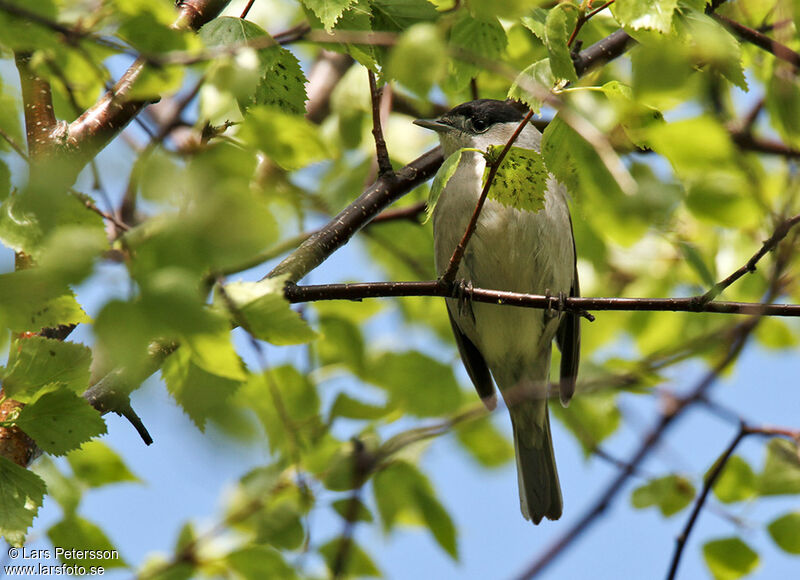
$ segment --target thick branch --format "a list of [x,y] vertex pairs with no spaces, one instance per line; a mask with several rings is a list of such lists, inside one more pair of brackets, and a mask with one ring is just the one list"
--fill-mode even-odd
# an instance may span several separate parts
[[30,67],[30,54],[16,54],[15,59],[19,74],[22,94],[28,151],[31,160],[37,160],[51,150],[53,145],[53,133],[57,126],[52,100],[51,88],[49,82],[35,74]]
[[[111,90],[83,114],[69,125],[68,140],[69,152],[73,154],[82,166],[103,149],[150,101],[128,99],[131,89],[146,65],[145,59],[139,58],[129,68]],[[230,0],[182,0],[177,3],[179,15],[174,26],[178,28],[187,27],[196,30],[215,17],[223,10]]]
[[431,178],[443,161],[441,149],[437,147],[421,156],[396,173],[393,179],[381,177],[353,202],[324,227],[301,244],[299,248],[285,259],[269,273],[268,278],[288,273],[290,281],[296,282],[324,261],[335,251],[342,246],[359,230],[383,209],[401,197],[410,190]]

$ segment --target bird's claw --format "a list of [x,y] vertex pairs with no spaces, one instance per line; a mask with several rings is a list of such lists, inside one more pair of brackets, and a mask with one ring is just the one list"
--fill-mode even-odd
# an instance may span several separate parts
[[551,294],[549,289],[545,289],[545,297],[549,300],[545,312],[545,317],[549,320],[555,318],[560,318],[565,308],[566,295],[563,291],[558,293],[558,298],[557,305],[555,309],[551,306]]
[[472,311],[471,305],[474,287],[471,280],[465,280],[461,279],[456,286],[456,291],[458,303],[458,312],[459,316],[463,316],[466,313],[474,319],[474,315]]

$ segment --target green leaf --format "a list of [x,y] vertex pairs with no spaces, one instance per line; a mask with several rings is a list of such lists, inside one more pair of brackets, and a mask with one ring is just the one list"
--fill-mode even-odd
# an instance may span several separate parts
[[331,436],[322,437],[311,451],[311,456],[308,462],[313,472],[320,478],[327,489],[334,491],[345,491],[357,488],[362,482],[361,472],[364,459],[374,457],[378,449],[379,442],[377,436],[368,432],[352,440],[344,442],[339,441]]
[[274,107],[264,106],[255,106],[250,109],[239,134],[248,144],[262,151],[285,170],[298,169],[323,159],[327,156],[327,150],[319,136],[318,128],[303,118],[285,113]]
[[644,29],[657,31],[663,33],[670,33],[673,15],[679,0],[618,0],[611,5],[612,13],[619,23],[634,30]]
[[504,28],[494,16],[489,16],[485,18],[473,18],[463,11],[450,30],[449,42],[452,47],[453,58],[450,59],[451,76],[447,87],[461,88],[466,86],[472,78],[477,76],[484,69],[480,64],[482,59],[499,60],[506,48],[508,41]]
[[546,58],[538,61],[530,65],[521,72],[514,81],[508,92],[507,97],[521,102],[529,106],[535,113],[539,113],[543,103],[542,96],[549,93],[549,90],[554,87],[557,83],[556,79],[551,69],[550,59]]
[[59,388],[58,390],[44,394],[35,401],[25,406],[15,421],[16,425],[36,441],[37,445],[46,452],[55,455],[63,455],[91,438],[106,432],[106,425],[99,413],[85,400],[66,388]]
[[[371,3],[366,0],[356,0],[344,11],[334,27],[335,30],[362,32],[369,32],[373,30],[373,15]],[[377,73],[378,69],[376,58],[380,52],[377,48],[367,44],[333,43],[321,43],[321,47],[347,53],[365,67]],[[324,28],[324,24],[312,10],[306,9],[306,15],[313,30]]]
[[92,246],[96,251],[97,240],[105,241],[104,225],[101,217],[86,208],[84,199],[79,196],[62,194],[59,182],[62,166],[54,165],[53,170],[54,181],[49,188],[27,190],[18,195],[10,197],[0,206],[0,241],[10,248],[28,254],[36,260],[40,258],[49,236],[57,233],[60,227],[81,228],[86,232],[94,232]]
[[286,562],[279,551],[269,546],[262,546],[252,545],[237,550],[227,555],[224,560],[228,567],[236,572],[246,580],[260,580],[264,578],[276,578],[291,580],[298,577],[295,570]]
[[417,351],[410,351],[404,353],[388,352],[381,355],[371,362],[365,378],[370,382],[383,388],[389,393],[391,407],[403,409],[409,414],[420,417],[441,415],[458,409],[461,398],[461,393],[451,367],[433,359]]
[[312,10],[322,23],[326,31],[330,32],[342,15],[356,0],[301,0],[303,5]]
[[420,22],[432,22],[438,20],[438,14],[434,6],[426,0],[372,0],[373,29],[392,32],[401,32]]
[[730,503],[747,500],[753,497],[757,492],[757,477],[748,463],[738,455],[730,457],[713,487],[713,491],[718,500],[724,503]]
[[[543,209],[545,205],[545,192],[552,177],[548,172],[542,155],[535,150],[512,147],[506,155],[496,173],[489,191],[488,197],[508,207],[535,213]],[[490,146],[487,152],[487,159],[491,159],[500,154],[505,146]],[[484,183],[488,176],[490,169],[487,162],[487,166],[484,172]]]
[[[421,23],[413,26],[403,33],[392,50],[386,67],[388,76],[392,77],[421,97],[425,98],[433,86],[445,76],[448,58],[446,46],[437,26],[427,23]],[[425,67],[420,67],[419,62],[426,62]]]
[[774,520],[768,525],[769,534],[778,546],[785,551],[792,554],[800,555],[800,512],[794,511]]
[[364,369],[365,351],[364,340],[359,327],[356,323],[349,319],[337,316],[321,315],[318,320],[320,338],[315,345],[317,355],[322,365],[345,365],[356,373],[360,373]]
[[46,489],[45,484],[39,476],[28,470],[17,465],[4,457],[0,456],[0,536],[4,537],[8,543],[17,546],[22,545],[26,531],[30,526],[42,503]]
[[201,331],[187,334],[182,337],[182,344],[190,354],[190,359],[192,363],[207,373],[236,381],[241,381],[247,378],[243,362],[234,349],[232,342],[229,323],[220,316],[214,325],[213,319],[208,322],[217,328],[211,328],[206,332]]
[[8,366],[4,377],[3,384],[6,395],[22,402],[28,402],[37,391],[47,385],[57,383],[77,393],[83,393],[89,386],[89,369],[92,357],[90,349],[84,345],[36,336],[17,340],[12,347]]
[[703,547],[703,553],[704,559],[715,580],[735,580],[744,576],[755,570],[759,563],[759,556],[748,545],[738,538],[727,538],[707,542]]
[[435,175],[429,194],[426,209],[426,216],[425,223],[430,220],[433,215],[435,208],[441,193],[453,176],[459,165],[462,156],[465,152],[480,153],[479,149],[471,148],[462,148],[449,155]]
[[471,0],[467,5],[471,13],[480,18],[499,18],[514,19],[529,11],[532,3],[528,0]]
[[[268,46],[257,50],[259,64],[256,78],[238,77],[237,65],[241,65],[246,56],[241,56],[234,62],[229,62],[232,68],[225,68],[225,61],[221,61],[221,67],[215,70],[209,80],[224,90],[232,89],[243,112],[253,105],[269,105],[286,113],[301,114],[305,111],[306,94],[305,89],[306,80],[298,61],[292,53],[272,40],[269,34],[257,25],[249,21],[231,17],[218,17],[207,24],[200,30],[200,35],[207,46],[238,46],[257,41],[263,47],[265,42]],[[231,87],[228,82],[232,80],[242,82]]]
[[51,328],[63,325],[86,323],[91,321],[76,300],[74,294],[63,285],[49,281],[40,268],[30,270],[22,270],[0,275],[0,318],[5,326],[14,332],[37,331],[43,328]]
[[523,25],[529,30],[540,40],[544,43],[546,36],[545,28],[548,14],[548,10],[540,7],[536,7],[530,12],[530,16],[523,16],[520,20]]
[[[316,334],[311,328],[290,305],[283,293],[286,276],[268,278],[258,282],[238,282],[230,283],[225,286],[226,295],[235,303],[239,315],[246,321],[246,329],[259,339],[278,345],[298,344],[308,342],[316,338]],[[222,299],[217,297],[218,302]]]
[[[0,14],[0,46],[20,52],[47,49],[62,49],[59,34],[45,26],[35,22],[28,18],[14,15],[4,9]],[[31,3],[26,0],[11,0],[10,4],[19,6],[43,17],[48,21],[56,21],[58,12],[53,0],[43,0],[39,2]]]
[[65,518],[48,529],[48,537],[53,545],[64,550],[56,553],[60,561],[70,566],[96,567],[101,566],[106,569],[119,568],[124,568],[129,565],[120,557],[119,553],[102,530],[94,524],[78,516],[72,515]]
[[432,486],[425,476],[412,465],[402,461],[396,461],[378,473],[373,477],[373,490],[384,530],[388,532],[397,522],[420,521],[430,530],[437,542],[453,559],[457,559],[456,529],[449,515],[435,496]]
[[372,523],[373,517],[369,510],[360,500],[352,498],[348,498],[335,501],[330,505],[345,521],[364,522]]
[[708,171],[709,169],[729,166],[734,163],[735,150],[729,134],[719,122],[707,116],[703,116],[669,123],[659,124],[649,127],[646,133],[651,146],[656,152],[666,157],[679,175],[685,176]]
[[46,485],[48,496],[56,500],[62,509],[65,515],[70,515],[76,512],[82,496],[82,487],[76,478],[72,477],[68,477],[58,468],[53,460],[47,455],[43,455],[32,465],[31,470],[43,479]]
[[551,410],[574,435],[581,445],[585,457],[591,455],[604,440],[615,432],[621,423],[621,415],[617,403],[616,393],[610,390],[583,394],[581,397],[575,397],[567,408],[557,405],[552,406]]
[[[229,517],[233,517],[238,524],[233,527],[255,534],[254,541],[259,544],[266,543],[280,549],[294,550],[302,545],[305,535],[301,519],[308,506],[307,492],[301,492],[298,487],[285,478],[281,478],[279,470],[275,464],[265,467],[257,468],[247,474],[241,480],[240,485],[228,510]],[[243,520],[242,513],[247,515]]]
[[506,437],[496,428],[488,416],[475,420],[470,420],[457,425],[455,429],[456,437],[462,445],[480,465],[491,468],[503,465],[515,457],[513,447]]
[[776,58],[766,88],[766,107],[769,112],[770,125],[783,137],[796,145],[800,142],[800,83],[791,66],[787,66]]
[[200,430],[204,430],[206,421],[218,413],[225,412],[228,399],[234,394],[241,384],[241,381],[210,373],[199,366],[190,349],[181,348],[167,358],[161,369],[162,376],[170,393]]
[[551,9],[548,14],[545,25],[545,44],[548,51],[551,69],[554,76],[572,82],[577,82],[578,79],[567,42],[576,24],[578,12],[577,7],[570,3],[560,3]]
[[678,248],[686,261],[699,278],[703,285],[710,288],[716,284],[716,277],[712,272],[695,244],[687,241],[679,241]]
[[321,430],[320,407],[319,397],[314,385],[308,378],[293,367],[284,365],[273,368],[259,375],[252,375],[240,390],[238,396],[241,403],[255,412],[266,431],[271,451],[288,451],[291,447],[299,444],[304,448],[311,448]]
[[[355,541],[351,539],[346,547],[346,557],[343,562],[342,568],[340,571],[342,577],[381,577],[381,572],[370,557]],[[319,552],[325,560],[330,571],[336,570],[336,563],[340,553],[344,550],[341,538],[336,538],[319,547]]]
[[331,408],[330,414],[331,420],[337,417],[344,417],[353,419],[368,420],[374,420],[382,417],[386,415],[391,411],[387,406],[378,406],[365,403],[352,397],[345,393],[339,393],[336,398]]
[[99,487],[110,484],[125,482],[137,482],[141,481],[128,468],[121,457],[104,442],[97,440],[93,440],[84,444],[80,449],[71,451],[67,456],[67,460],[76,478],[90,487]]
[[694,497],[695,490],[690,481],[683,477],[674,475],[651,480],[646,484],[634,490],[631,497],[632,504],[637,510],[656,505],[665,517],[669,517],[681,511],[689,505]]
[[782,439],[774,438],[767,444],[767,456],[764,469],[759,478],[758,487],[760,495],[771,495],[794,494],[800,493],[800,450],[797,445],[790,441]]

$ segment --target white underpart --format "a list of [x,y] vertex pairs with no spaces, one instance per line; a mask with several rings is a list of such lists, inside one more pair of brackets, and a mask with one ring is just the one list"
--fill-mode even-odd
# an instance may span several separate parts
[[[458,271],[458,278],[471,281],[475,287],[540,294],[569,293],[573,276],[574,253],[565,188],[550,177],[544,209],[534,213],[505,206],[491,199],[487,200]],[[460,328],[482,353],[501,391],[512,388],[522,378],[541,380],[541,396],[546,396],[550,346],[558,326],[558,319],[554,318],[544,327],[544,312],[540,309],[502,306],[473,302],[471,306],[474,321],[467,308],[460,312],[456,301],[449,299],[449,306]],[[454,249],[463,235],[481,192],[485,161],[480,153],[465,152],[458,167],[442,193],[434,213],[436,271],[442,274]],[[505,144],[518,123],[507,123],[493,126],[488,132],[474,137],[465,145],[463,133],[441,136],[445,156],[462,146],[472,146],[483,150],[491,144]],[[542,135],[533,127],[527,126],[514,146],[538,150]]]

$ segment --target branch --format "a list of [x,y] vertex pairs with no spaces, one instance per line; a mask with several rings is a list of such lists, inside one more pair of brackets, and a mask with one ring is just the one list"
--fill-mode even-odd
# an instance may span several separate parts
[[361,195],[321,229],[310,237],[269,273],[267,278],[289,273],[289,281],[296,282],[319,265],[335,251],[342,246],[359,230],[383,209],[404,195],[410,190],[431,178],[443,161],[441,149],[437,147],[421,156],[397,172],[393,180],[382,176]]
[[533,110],[528,110],[528,112],[519,124],[505,145],[497,159],[491,164],[487,178],[473,213],[462,238],[452,254],[445,272],[441,276],[442,281],[448,283],[455,280],[459,266],[465,252],[468,243],[477,225],[477,222],[484,204],[499,168],[508,152],[524,128],[530,120],[533,114]]
[[15,54],[15,60],[20,78],[28,152],[31,159],[38,159],[53,149],[53,139],[52,134],[58,125],[54,114],[51,90],[49,82],[35,74],[30,67],[30,54]]
[[667,575],[667,580],[672,580],[676,577],[677,570],[685,545],[703,506],[711,489],[717,480],[735,449],[741,441],[747,434],[745,425],[741,423],[739,431],[720,457],[716,461],[710,473],[706,476],[702,490],[697,499],[690,515],[682,532],[676,539],[676,547],[668,574]]
[[372,117],[373,125],[372,132],[375,142],[379,177],[393,178],[394,174],[386,144],[383,134],[381,119],[381,98],[384,90],[378,88],[374,72],[370,69],[367,69],[371,99]]
[[[694,312],[791,317],[800,317],[800,304],[780,304],[714,301],[703,304],[697,297],[675,298],[649,298],[557,297],[478,288],[469,290],[470,299],[477,302],[545,309],[562,310],[574,312],[593,319],[586,311],[649,311]],[[361,300],[366,298],[425,296],[458,298],[458,283],[454,281],[432,280],[428,281],[390,282],[375,282],[343,284],[300,285],[290,284],[285,287],[284,296],[293,303],[328,300]]]
[[761,48],[779,59],[791,64],[795,69],[800,68],[800,54],[779,42],[769,37],[764,34],[737,22],[723,15],[714,13],[711,16],[720,23],[741,39]]
[[749,259],[747,263],[723,280],[718,283],[699,299],[701,302],[706,303],[710,302],[731,285],[747,273],[755,272],[758,261],[780,243],[794,226],[800,223],[800,214],[799,214],[785,220],[776,226],[774,233],[765,241],[760,249]]
[[755,435],[784,437],[796,441],[800,441],[800,430],[786,428],[766,426],[751,426],[740,420],[739,431],[720,457],[716,461],[705,479],[701,493],[698,498],[682,532],[676,539],[676,547],[666,580],[673,580],[676,576],[681,557],[689,536],[696,522],[711,489],[721,474],[734,451],[743,438],[749,435]]

